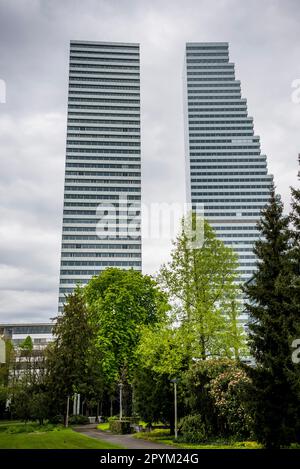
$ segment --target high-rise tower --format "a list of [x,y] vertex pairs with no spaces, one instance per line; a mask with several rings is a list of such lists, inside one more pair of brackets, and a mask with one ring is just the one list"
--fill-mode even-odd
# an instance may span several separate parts
[[141,246],[140,223],[141,182],[140,123],[140,73],[139,44],[78,41],[71,41],[70,50],[67,137],[65,176],[62,240],[59,296],[59,310],[61,311],[65,295],[71,292],[77,283],[85,284],[91,277],[107,267],[133,268],[141,271]]
[[242,98],[240,82],[235,79],[234,64],[229,61],[228,43],[187,43],[185,58],[185,92],[187,178],[188,198],[195,209],[197,204],[204,204],[204,215],[216,231],[218,237],[235,250],[239,256],[239,281],[244,282],[250,279],[255,268],[255,256],[252,251],[254,242],[258,237],[256,224],[260,216],[260,211],[267,202],[272,178],[267,171],[266,156],[261,154],[259,137],[253,133],[253,118],[248,116],[246,99]]

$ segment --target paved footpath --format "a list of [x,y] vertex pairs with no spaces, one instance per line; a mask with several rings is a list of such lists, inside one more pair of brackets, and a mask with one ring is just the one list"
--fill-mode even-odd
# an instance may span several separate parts
[[87,436],[121,446],[126,449],[176,449],[172,446],[153,442],[145,440],[136,439],[131,435],[118,435],[107,432],[102,431],[98,429],[96,424],[88,424],[90,425],[79,426],[75,427],[74,430]]

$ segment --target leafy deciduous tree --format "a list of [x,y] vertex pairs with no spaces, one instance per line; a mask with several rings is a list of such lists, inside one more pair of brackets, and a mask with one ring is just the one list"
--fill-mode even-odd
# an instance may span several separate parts
[[[204,238],[202,246],[194,248],[190,243],[190,235],[185,228],[186,224],[183,219],[181,232],[174,244],[174,249],[171,254],[171,262],[161,268],[158,278],[159,282],[170,297],[174,305],[180,310],[179,321],[185,328],[190,349],[190,357],[205,359],[209,356],[239,355],[240,349],[244,346],[245,340],[243,332],[237,322],[238,296],[237,281],[237,256],[230,248],[226,247],[222,241],[218,239],[207,221],[204,221]],[[197,216],[192,213],[192,224],[196,227],[201,227],[201,223],[197,223]]]

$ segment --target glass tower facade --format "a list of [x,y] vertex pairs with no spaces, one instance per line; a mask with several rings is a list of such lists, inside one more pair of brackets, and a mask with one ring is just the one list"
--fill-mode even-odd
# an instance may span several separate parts
[[[253,244],[258,238],[256,224],[260,216],[260,211],[268,200],[272,176],[268,174],[266,156],[261,154],[259,136],[254,134],[252,117],[248,116],[246,99],[242,98],[240,81],[235,79],[234,64],[229,61],[228,43],[187,43],[185,57],[185,106],[186,128],[186,157],[188,198],[194,209],[197,203],[204,205],[204,215],[216,231],[218,237],[237,252],[239,259],[239,281],[244,282],[250,279],[255,269],[256,260],[252,250]],[[242,321],[247,318],[242,316]]]
[[97,274],[107,267],[141,270],[141,239],[140,226],[141,180],[140,119],[140,67],[139,44],[79,41],[71,41],[70,50],[66,157],[59,296],[59,311],[62,311],[65,295],[73,291],[76,284],[85,284],[92,276]]

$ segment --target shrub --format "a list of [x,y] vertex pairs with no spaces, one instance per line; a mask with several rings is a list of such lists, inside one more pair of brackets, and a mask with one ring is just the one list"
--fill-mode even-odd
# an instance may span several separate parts
[[249,379],[246,374],[242,365],[233,360],[227,359],[211,359],[198,362],[191,366],[189,370],[183,375],[183,382],[186,392],[186,403],[190,414],[194,415],[196,414],[201,415],[202,419],[205,424],[206,432],[209,437],[229,437],[233,436],[240,437],[246,437],[251,436],[251,417],[246,407],[246,391],[249,384]]
[[251,416],[246,405],[246,390],[250,381],[245,372],[245,371],[240,368],[232,366],[216,377],[211,381],[210,388],[210,394],[212,397],[219,416],[225,420],[227,433],[239,437],[246,437],[250,436],[250,431],[252,424]]
[[88,417],[81,415],[74,415],[69,418],[69,424],[72,425],[82,425],[89,424],[89,420]]
[[223,423],[220,419],[216,408],[214,404],[214,400],[209,391],[211,382],[215,378],[229,367],[233,362],[227,359],[212,359],[195,362],[183,376],[183,385],[185,389],[185,398],[189,414],[200,414],[207,430],[211,436],[223,435]]
[[58,415],[51,417],[49,420],[50,423],[55,424],[63,424],[64,422],[64,416],[62,415]]
[[117,416],[110,416],[112,417],[108,417],[107,420],[109,422],[117,420],[119,420],[119,417]]
[[31,398],[30,405],[31,418],[35,420],[38,420],[40,425],[43,425],[44,421],[47,417],[49,412],[49,400],[47,394],[44,392],[38,392],[33,394]]
[[185,417],[180,421],[179,426],[180,431],[182,435],[183,440],[188,443],[196,443],[205,442],[207,439],[207,433],[204,422],[199,414],[189,415]]
[[57,428],[55,427],[51,424],[40,425],[36,423],[27,423],[29,424],[19,425],[10,425],[6,428],[5,432],[9,434],[31,433],[38,432],[47,432],[52,431]]
[[131,421],[129,420],[124,419],[122,420],[112,420],[112,418],[109,422],[109,428],[112,433],[123,434],[130,434],[131,432]]
[[36,425],[32,424],[29,424],[25,425],[11,425],[6,428],[6,433],[11,434],[27,433],[31,433],[36,431]]
[[32,413],[30,403],[31,399],[31,395],[28,389],[18,386],[15,390],[11,405],[13,417],[22,420],[26,422],[32,418]]

